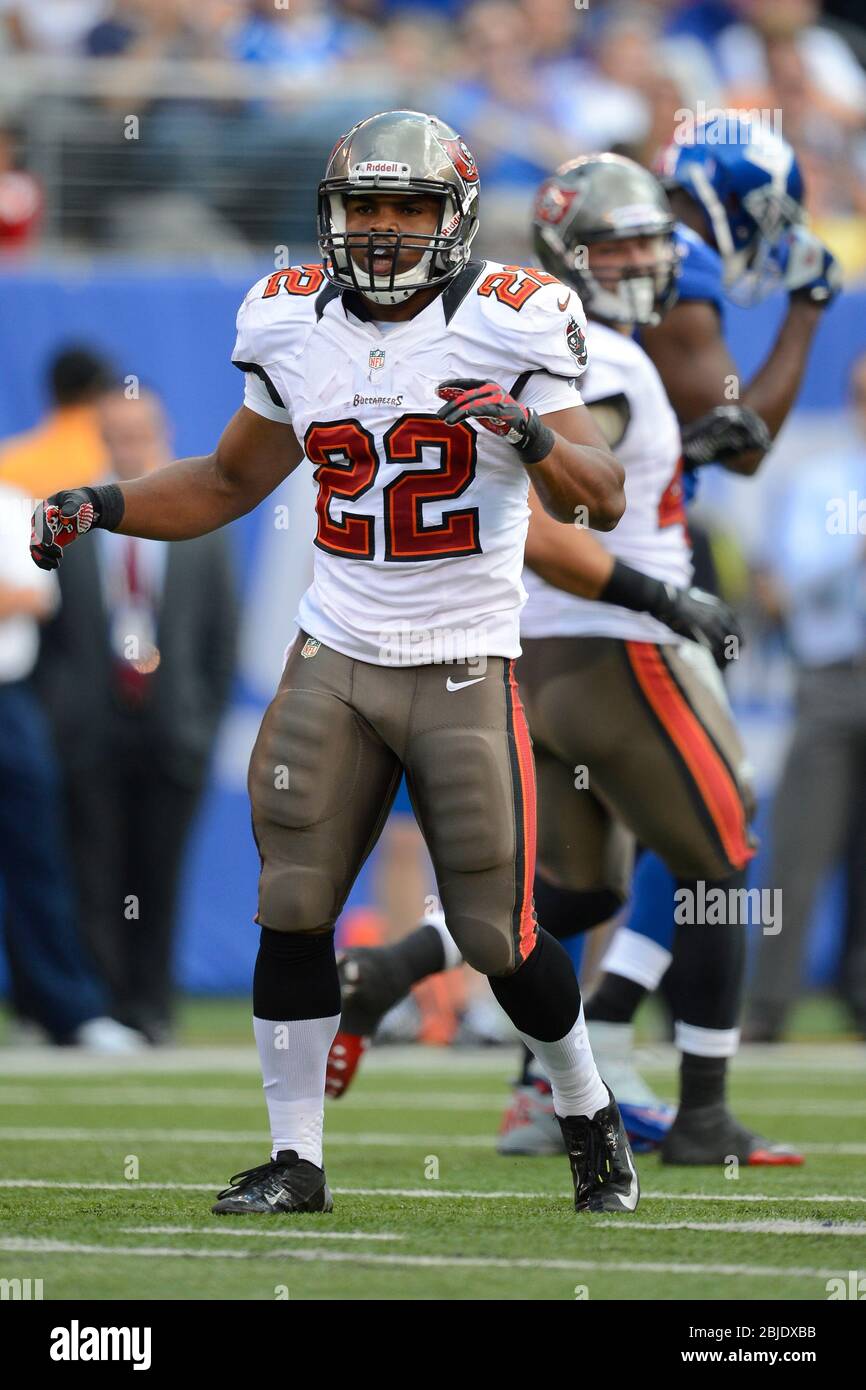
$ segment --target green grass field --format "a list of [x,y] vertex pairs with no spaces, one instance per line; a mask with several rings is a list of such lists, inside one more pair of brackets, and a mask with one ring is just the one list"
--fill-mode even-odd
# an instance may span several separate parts
[[[264,1107],[243,1004],[196,1005],[185,1019],[187,1046],[124,1063],[95,1063],[54,1050],[0,1051],[0,1278],[42,1279],[44,1299],[588,1299],[827,1299],[827,1279],[866,1269],[866,1098],[863,1045],[826,1040],[826,1009],[814,1015],[814,1042],[744,1052],[734,1074],[733,1095],[739,1114],[771,1136],[804,1145],[808,1161],[802,1169],[741,1169],[737,1177],[712,1169],[663,1169],[656,1157],[638,1159],[644,1197],[634,1217],[578,1217],[572,1209],[566,1160],[498,1159],[492,1148],[514,1061],[508,1050],[469,1053],[385,1048],[373,1054],[350,1095],[328,1107],[325,1158],[337,1205],[332,1216],[236,1220],[210,1216],[211,1196],[233,1173],[267,1158]],[[659,1044],[651,1048],[647,1073],[665,1097],[674,1097],[674,1054]]]

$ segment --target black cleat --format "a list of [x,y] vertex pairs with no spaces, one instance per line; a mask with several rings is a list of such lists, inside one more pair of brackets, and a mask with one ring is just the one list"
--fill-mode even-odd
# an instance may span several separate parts
[[356,947],[347,949],[339,958],[338,967],[341,991],[341,1030],[358,1036],[372,1037],[385,1014],[406,996],[412,986],[405,967],[393,960],[389,947]]
[[346,949],[337,960],[341,992],[341,1023],[328,1054],[326,1078],[326,1095],[330,1098],[339,1098],[348,1090],[371,1039],[385,1014],[408,994],[411,986],[404,967],[397,966],[388,947],[359,947]]
[[640,1187],[629,1143],[615,1098],[608,1087],[609,1104],[589,1118],[580,1116],[558,1117],[571,1167],[575,1192],[575,1211],[606,1212],[633,1212],[639,1203]]
[[294,1150],[284,1150],[266,1164],[233,1175],[229,1187],[218,1193],[218,1199],[211,1209],[214,1214],[291,1214],[313,1212],[332,1212],[333,1198],[327,1185],[324,1171],[306,1160],[300,1160]]
[[664,1164],[688,1166],[721,1165],[733,1158],[748,1166],[801,1166],[804,1157],[790,1147],[770,1142],[741,1125],[722,1102],[679,1112],[661,1147],[661,1159]]

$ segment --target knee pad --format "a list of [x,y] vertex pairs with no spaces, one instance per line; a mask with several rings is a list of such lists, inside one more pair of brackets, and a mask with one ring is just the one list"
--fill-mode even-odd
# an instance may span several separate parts
[[303,933],[333,927],[338,907],[333,876],[320,868],[303,864],[285,862],[276,857],[263,857],[259,882],[257,922],[275,932],[288,933]]
[[451,872],[480,872],[509,862],[515,854],[514,802],[509,761],[501,732],[495,730],[440,728],[416,739],[409,770],[416,794],[425,837],[436,868]]
[[496,977],[510,975],[519,963],[515,958],[511,938],[491,922],[476,918],[448,916],[448,929],[459,948],[465,962],[481,974]]

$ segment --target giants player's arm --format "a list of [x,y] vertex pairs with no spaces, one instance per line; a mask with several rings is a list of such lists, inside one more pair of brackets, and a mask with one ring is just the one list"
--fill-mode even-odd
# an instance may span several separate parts
[[587,509],[589,526],[607,532],[615,527],[625,511],[624,470],[612,453],[588,409],[583,404],[540,416],[542,421],[554,434],[555,442],[553,450],[539,462],[528,466],[532,483],[544,508],[559,522],[573,522],[579,509]]
[[[642,332],[642,341],[662,378],[666,392],[681,423],[688,424],[719,405],[730,405],[729,385],[738,380],[738,370],[725,344],[718,312],[708,300],[696,300],[676,304],[660,325]],[[775,439],[797,398],[814,335],[822,313],[821,306],[793,298],[770,354],[753,379],[734,397],[737,404],[751,407],[764,421]],[[753,449],[725,460],[725,468],[741,474],[754,475],[764,455]]]
[[531,513],[525,549],[525,563],[545,581],[557,588],[585,599],[597,599],[608,583],[614,568],[614,558],[585,528],[573,525],[564,525],[550,516],[542,506],[535,491],[531,487],[529,498]]
[[124,514],[117,531],[134,536],[174,541],[193,538],[218,529],[255,508],[300,462],[304,454],[291,427],[268,419],[242,406],[229,422],[212,454],[180,460],[150,475],[120,485],[124,501]]

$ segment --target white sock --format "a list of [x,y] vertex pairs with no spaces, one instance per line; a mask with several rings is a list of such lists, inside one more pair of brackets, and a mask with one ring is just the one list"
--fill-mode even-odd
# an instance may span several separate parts
[[678,1020],[675,1024],[675,1046],[680,1052],[711,1058],[729,1058],[735,1056],[739,1047],[740,1029],[736,1027],[727,1030],[711,1029],[685,1023]]
[[440,910],[434,910],[425,914],[422,924],[434,927],[440,934],[442,941],[445,962],[444,969],[449,970],[462,964],[463,960],[462,954],[447,929],[444,913]]
[[325,1078],[328,1052],[336,1034],[340,1019],[339,1014],[330,1017],[284,1022],[254,1018],[254,1031],[259,1054],[272,1138],[272,1158],[281,1150],[295,1150],[300,1157],[322,1168],[322,1142]]
[[520,1034],[539,1062],[551,1084],[555,1114],[561,1117],[585,1115],[590,1117],[609,1104],[608,1091],[598,1072],[588,1038],[582,1004],[578,1017],[571,1031],[560,1040],[551,1042],[535,1039],[525,1034]]
[[619,927],[615,933],[610,945],[602,958],[601,967],[602,972],[618,975],[637,983],[652,993],[658,987],[672,960],[671,952],[656,942],[626,927]]

